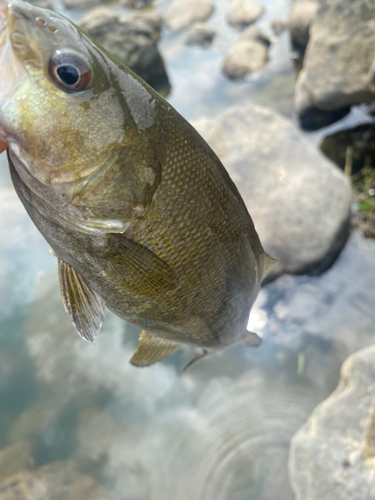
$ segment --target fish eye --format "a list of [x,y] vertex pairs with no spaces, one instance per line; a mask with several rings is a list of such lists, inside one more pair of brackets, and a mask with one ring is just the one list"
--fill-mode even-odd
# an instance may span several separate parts
[[58,49],[51,57],[48,64],[48,72],[53,82],[61,89],[69,93],[78,92],[88,89],[91,85],[92,81],[92,76],[91,71],[87,63],[78,56],[69,52],[64,52]]

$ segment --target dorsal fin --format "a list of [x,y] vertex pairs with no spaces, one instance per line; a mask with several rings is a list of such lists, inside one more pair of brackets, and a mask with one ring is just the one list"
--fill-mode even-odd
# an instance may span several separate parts
[[74,326],[79,335],[85,340],[93,342],[101,327],[105,316],[105,305],[103,299],[87,285],[81,275],[65,262],[58,260],[58,271],[61,295],[63,300],[64,308],[69,315]]
[[272,268],[278,264],[278,261],[269,256],[265,251],[264,253],[263,276],[265,276]]
[[181,343],[170,341],[159,337],[153,334],[142,331],[139,337],[140,341],[139,345],[130,361],[131,364],[138,367],[146,367],[164,359],[171,355],[182,347]]

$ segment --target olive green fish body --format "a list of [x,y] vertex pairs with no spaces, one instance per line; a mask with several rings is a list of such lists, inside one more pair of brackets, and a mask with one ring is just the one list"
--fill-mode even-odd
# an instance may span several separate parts
[[[33,61],[33,71],[39,74],[39,80],[32,79],[27,65],[23,85],[38,95],[27,104],[18,98],[0,101],[0,141],[2,126],[9,145],[8,157],[14,186],[29,215],[59,259],[59,279],[64,304],[77,330],[85,339],[93,340],[104,318],[104,304],[120,317],[144,329],[139,347],[133,358],[134,364],[146,366],[174,352],[183,343],[214,349],[244,340],[250,310],[258,292],[263,273],[264,253],[251,219],[237,189],[219,160],[202,138],[169,104],[126,67],[119,63],[61,16],[15,2],[10,7],[17,22],[17,13],[27,9],[27,24],[39,16],[59,29],[59,45],[68,42],[69,48],[43,54],[49,76],[45,82],[40,76],[41,63]],[[74,65],[86,76],[78,90],[60,81],[59,66]],[[61,124],[54,109],[67,118],[66,124]],[[259,344],[259,339],[249,332],[251,345]],[[39,123],[40,112],[44,121],[38,129],[31,117]],[[33,25],[33,37],[41,36]],[[50,137],[53,127],[57,136]],[[46,100],[44,108],[38,103]]]

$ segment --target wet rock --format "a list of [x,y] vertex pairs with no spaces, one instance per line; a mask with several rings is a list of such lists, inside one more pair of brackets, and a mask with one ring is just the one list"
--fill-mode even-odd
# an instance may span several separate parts
[[351,200],[350,187],[344,175],[305,140],[298,130],[280,116],[265,108],[248,106],[244,108],[233,108],[212,119],[203,119],[193,124],[219,156],[238,188],[249,210],[265,250],[279,261],[280,269],[290,273],[299,273],[326,268],[338,254],[346,239]]
[[161,17],[154,13],[138,13],[120,14],[110,9],[102,7],[93,10],[86,14],[78,24],[81,28],[113,55],[136,73],[158,91],[169,88],[169,83],[163,60],[157,46],[161,33],[162,22]]
[[31,444],[25,441],[19,441],[19,442],[8,447],[4,449],[0,449],[0,483],[5,479],[10,476],[22,470],[27,468],[32,463]]
[[268,59],[268,50],[271,42],[268,37],[261,32],[258,27],[252,26],[245,31],[237,42],[229,51],[223,63],[223,73],[231,79],[241,79],[245,78],[249,75],[260,72],[265,69]]
[[307,129],[312,130],[329,124],[339,119],[349,112],[350,106],[373,101],[375,97],[375,29],[373,21],[375,14],[375,4],[366,0],[360,0],[353,2],[349,0],[321,0],[311,32],[302,70],[299,75],[296,86],[295,108],[302,126]]
[[302,63],[304,54],[310,35],[310,30],[313,23],[314,22],[319,5],[319,0],[295,0],[292,6],[288,24],[290,32],[293,49],[300,52],[300,59]]
[[277,37],[281,35],[287,28],[288,27],[288,23],[278,20],[276,20],[272,22],[271,27],[273,32]]
[[185,43],[188,45],[207,47],[210,46],[215,36],[215,31],[203,23],[197,23],[192,27],[188,33]]
[[196,22],[207,20],[211,15],[214,9],[213,4],[208,0],[175,0],[169,7],[166,13],[165,20],[166,25],[173,31],[179,31],[187,28]]
[[0,496],[1,500],[45,500],[49,499],[70,500],[80,500],[84,499],[97,500],[110,500],[109,496],[90,476],[82,474],[78,469],[76,465],[70,462],[55,462],[31,471],[23,470],[11,476],[0,483]]
[[264,8],[251,0],[232,0],[232,2],[230,3],[227,15],[227,20],[229,24],[238,29],[242,29],[252,24],[257,21],[264,11]]
[[375,474],[375,345],[364,349],[350,356],[343,365],[340,382],[335,392],[325,401],[317,407],[307,422],[292,439],[289,466],[291,483],[297,500],[319,500],[325,498],[332,500],[371,500],[374,496]]

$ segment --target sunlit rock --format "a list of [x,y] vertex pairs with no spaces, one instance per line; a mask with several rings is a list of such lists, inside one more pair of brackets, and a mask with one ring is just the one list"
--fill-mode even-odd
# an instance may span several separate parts
[[238,29],[242,29],[257,21],[264,11],[264,8],[260,5],[256,3],[251,0],[232,0],[229,6],[227,16],[227,20],[229,24]]
[[375,4],[367,0],[320,0],[319,8],[310,32],[310,38],[305,56],[303,69],[299,75],[296,86],[295,108],[302,126],[307,129],[316,129],[334,122],[349,112],[350,106],[373,101],[375,97],[375,27],[374,23],[375,13]]
[[165,17],[166,24],[171,30],[176,31],[184,30],[196,22],[207,20],[211,15],[214,9],[213,4],[208,0],[174,0],[167,10]]
[[375,346],[371,346],[351,355],[343,365],[340,382],[335,392],[325,401],[317,407],[308,421],[293,438],[290,455],[290,476],[296,500],[361,500],[374,498],[375,484]]
[[351,199],[351,192],[348,182],[340,170],[321,155],[300,133],[293,125],[280,116],[267,109],[254,106],[248,106],[244,108],[233,108],[212,119],[203,119],[193,124],[219,156],[238,188],[249,210],[265,250],[272,256],[279,261],[282,271],[291,273],[310,272],[320,266],[324,268],[331,263],[344,244],[347,231]]
[[223,73],[228,77],[232,79],[243,79],[255,73],[258,73],[264,70],[268,61],[268,50],[271,43],[268,37],[261,32],[256,26],[252,26],[246,29],[239,39],[226,55],[223,65]]
[[162,57],[158,49],[157,44],[161,34],[162,21],[160,16],[152,12],[143,13],[133,12],[126,14],[120,14],[112,9],[101,7],[88,12],[78,23],[82,29],[113,55],[136,73],[154,88],[165,95],[169,89],[169,83]]
[[203,23],[195,23],[189,31],[186,38],[185,43],[188,45],[206,47],[210,46],[215,36],[215,31]]

